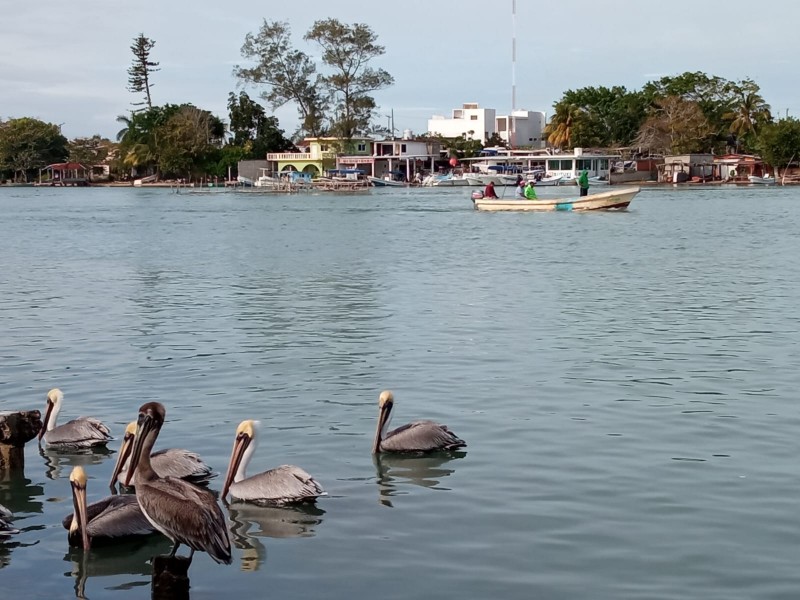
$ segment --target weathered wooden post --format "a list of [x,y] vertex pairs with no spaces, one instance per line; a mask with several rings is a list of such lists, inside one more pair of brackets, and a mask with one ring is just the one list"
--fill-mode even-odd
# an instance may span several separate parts
[[17,470],[22,471],[24,467],[24,445],[37,436],[42,427],[40,410],[14,411],[0,412],[0,474],[5,476],[8,472]]
[[191,561],[188,557],[163,555],[158,555],[153,558],[153,567],[151,589],[151,600],[189,600],[189,593],[190,583],[188,575],[188,571]]

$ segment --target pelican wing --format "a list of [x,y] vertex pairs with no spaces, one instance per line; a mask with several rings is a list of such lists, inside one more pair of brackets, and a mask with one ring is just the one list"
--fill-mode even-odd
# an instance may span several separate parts
[[428,420],[422,420],[407,424],[389,432],[381,442],[380,447],[381,451],[396,452],[428,452],[438,450],[447,450],[466,446],[465,442],[459,438],[445,426]]
[[136,496],[144,513],[155,526],[173,540],[186,545],[194,550],[205,551],[218,563],[231,564],[231,551],[225,518],[213,494],[207,490],[198,487],[180,479],[170,477],[156,479],[143,483],[137,482]]
[[151,455],[151,460],[154,471],[162,477],[174,477],[186,480],[196,484],[206,483],[216,475],[209,466],[204,463],[198,454],[184,449],[169,448],[155,452]]
[[270,504],[281,504],[311,501],[326,493],[317,481],[303,469],[292,465],[283,465],[258,474],[231,485],[230,491],[233,497],[242,500],[259,503]]
[[44,435],[44,440],[49,444],[85,447],[105,444],[111,439],[110,430],[100,421],[91,417],[80,417],[64,424],[56,427]]
[[7,508],[0,504],[0,536],[5,536],[18,533],[20,532],[12,527],[11,526],[9,520],[12,516],[12,513]]
[[[117,538],[131,536],[152,534],[157,531],[144,515],[141,510],[135,496],[129,495],[114,495],[102,499],[87,506],[88,532],[92,539],[97,540],[104,538]],[[65,528],[69,529],[74,513],[70,513],[62,520],[62,524]]]

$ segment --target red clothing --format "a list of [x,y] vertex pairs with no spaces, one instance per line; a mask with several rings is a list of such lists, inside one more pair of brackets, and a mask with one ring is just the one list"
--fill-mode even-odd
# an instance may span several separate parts
[[491,182],[489,182],[486,187],[484,193],[484,197],[487,198],[496,198],[498,197],[495,192],[494,188],[494,184]]

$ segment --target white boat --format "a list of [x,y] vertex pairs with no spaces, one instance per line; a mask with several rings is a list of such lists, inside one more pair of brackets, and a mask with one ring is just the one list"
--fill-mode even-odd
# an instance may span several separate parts
[[774,177],[765,176],[761,177],[761,176],[750,175],[748,178],[749,182],[754,184],[769,185],[774,185],[776,181]]
[[436,187],[441,186],[464,186],[469,185],[468,180],[461,175],[453,175],[452,172],[444,175],[432,174],[424,179],[422,185],[427,187],[434,186]]
[[486,186],[490,182],[497,186],[516,186],[517,179],[516,175],[485,174],[481,173],[471,173],[463,175],[469,185],[476,186]]
[[397,181],[388,176],[382,178],[371,176],[367,176],[368,180],[376,187],[404,187],[408,186],[408,183],[401,181]]
[[545,186],[556,186],[560,185],[563,181],[564,177],[561,175],[552,175],[548,176],[545,176],[538,180],[534,179],[534,185],[538,187]]
[[475,209],[482,211],[579,211],[602,210],[619,210],[626,209],[640,190],[639,186],[617,189],[581,197],[545,198],[532,200],[514,199],[489,199],[474,197],[472,199]]

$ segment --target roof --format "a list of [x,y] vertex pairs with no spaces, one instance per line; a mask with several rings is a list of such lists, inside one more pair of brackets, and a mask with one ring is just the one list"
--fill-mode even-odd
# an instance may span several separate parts
[[74,162],[66,162],[64,163],[56,163],[46,166],[45,169],[51,169],[55,171],[78,170],[86,170],[89,168],[80,163]]

